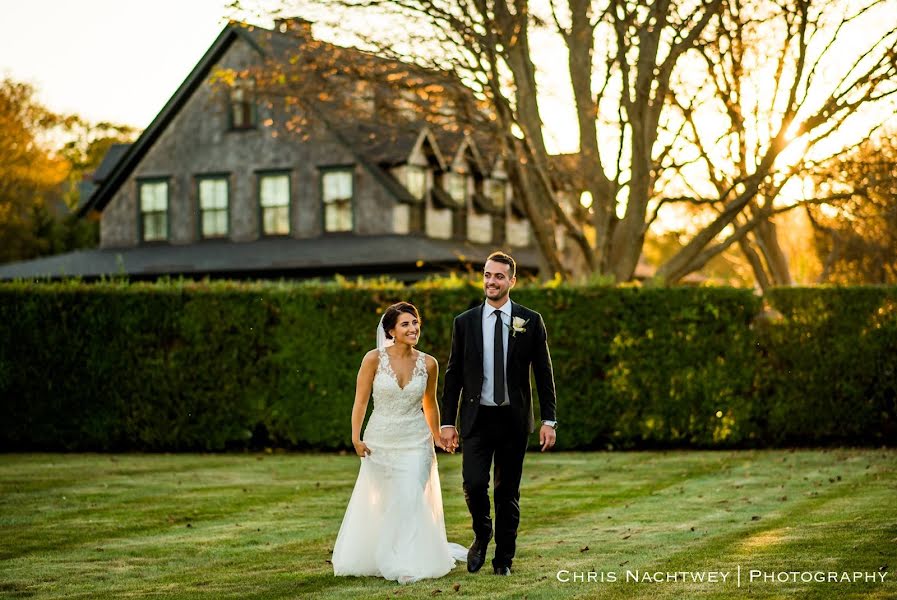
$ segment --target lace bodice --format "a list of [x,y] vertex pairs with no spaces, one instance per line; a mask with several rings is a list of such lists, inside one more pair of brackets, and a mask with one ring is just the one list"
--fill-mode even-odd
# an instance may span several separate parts
[[403,389],[400,386],[385,349],[379,351],[379,362],[372,386],[373,410],[364,433],[364,441],[379,445],[382,449],[393,448],[405,448],[411,446],[432,446],[431,436],[422,411],[422,401],[428,380],[424,353],[419,353],[410,379]]
[[379,365],[373,383],[373,394],[374,410],[385,414],[400,415],[415,414],[421,410],[422,400],[426,387],[428,378],[424,353],[419,352],[412,371],[411,377],[403,389],[400,386],[385,349],[380,349],[379,354]]

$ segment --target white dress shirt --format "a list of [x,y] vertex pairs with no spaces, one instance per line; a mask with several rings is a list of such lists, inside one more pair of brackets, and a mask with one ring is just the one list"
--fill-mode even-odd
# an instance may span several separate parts
[[[495,406],[509,403],[507,387],[507,359],[509,330],[511,322],[512,304],[510,298],[506,297],[505,303],[498,309],[485,302],[482,315],[483,355],[483,383],[480,398],[480,405]],[[502,339],[504,354],[505,376],[504,397],[497,402],[493,392],[495,336],[494,332],[496,315],[495,310],[500,310],[499,315],[503,321],[502,330]]]

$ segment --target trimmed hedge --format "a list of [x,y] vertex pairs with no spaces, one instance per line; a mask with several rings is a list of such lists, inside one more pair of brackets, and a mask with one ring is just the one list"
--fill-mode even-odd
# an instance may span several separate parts
[[[482,298],[480,288],[472,285],[399,287],[386,283],[368,286],[176,281],[151,284],[9,283],[0,286],[0,390],[4,406],[0,443],[4,450],[218,450],[268,446],[327,449],[349,448],[349,420],[357,371],[362,355],[373,346],[378,311],[398,299],[410,300],[422,311],[423,331],[420,349],[434,355],[445,366],[453,317]],[[513,294],[515,300],[540,312],[547,323],[558,389],[559,448],[718,447],[812,444],[892,444],[897,437],[897,288],[824,288],[775,290],[765,299],[784,316],[773,320],[749,290],[717,288],[520,287]]]

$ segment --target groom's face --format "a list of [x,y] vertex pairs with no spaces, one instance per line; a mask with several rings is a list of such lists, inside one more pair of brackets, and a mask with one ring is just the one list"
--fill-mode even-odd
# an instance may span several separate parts
[[488,299],[495,301],[500,301],[507,296],[510,290],[516,282],[516,277],[509,277],[510,273],[510,266],[504,263],[490,260],[485,263],[484,270],[484,291]]

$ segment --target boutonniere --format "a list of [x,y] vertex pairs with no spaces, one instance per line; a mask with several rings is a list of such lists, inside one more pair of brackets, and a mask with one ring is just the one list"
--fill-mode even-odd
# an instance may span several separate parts
[[526,320],[520,317],[513,317],[512,322],[510,328],[513,336],[516,336],[517,333],[526,333],[526,325],[529,321],[528,319]]

